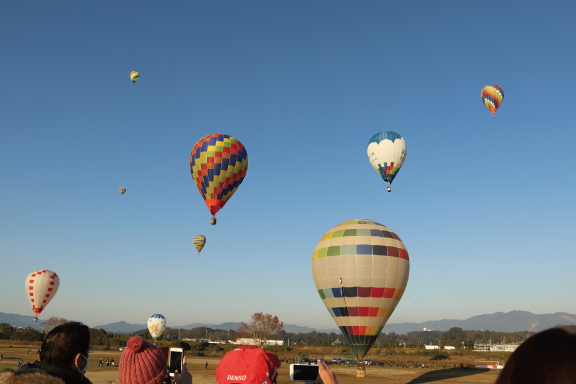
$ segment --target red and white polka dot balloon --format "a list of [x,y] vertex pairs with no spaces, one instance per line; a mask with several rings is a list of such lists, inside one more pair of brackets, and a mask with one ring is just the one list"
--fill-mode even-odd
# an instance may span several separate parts
[[34,311],[37,317],[33,320],[36,322],[38,317],[55,295],[59,287],[60,282],[58,275],[54,272],[47,270],[35,270],[28,275],[25,282],[25,288],[27,296],[33,311]]

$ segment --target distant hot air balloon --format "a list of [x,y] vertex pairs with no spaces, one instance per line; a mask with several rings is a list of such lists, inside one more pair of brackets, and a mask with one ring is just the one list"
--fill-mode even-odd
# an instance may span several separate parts
[[212,216],[211,224],[216,224],[215,216],[235,192],[243,181],[248,169],[248,160],[247,151],[240,141],[231,136],[223,134],[213,134],[204,137],[197,142],[192,150],[190,160],[190,170],[195,183],[207,206]]
[[138,80],[140,76],[138,72],[134,71],[133,70],[130,74],[130,78],[133,84]]
[[199,255],[201,250],[202,250],[205,245],[206,241],[206,237],[202,235],[198,235],[194,237],[194,244],[198,252],[198,256]]
[[34,321],[35,323],[37,321],[38,317],[55,295],[59,287],[60,282],[58,275],[54,272],[47,270],[35,270],[28,275],[25,282],[25,288],[28,299],[32,308],[36,315]]
[[166,319],[163,315],[159,314],[154,314],[149,318],[148,323],[148,328],[150,333],[154,340],[158,339],[166,328]]
[[494,119],[496,110],[499,108],[504,98],[504,93],[503,89],[499,86],[495,84],[492,84],[485,86],[481,92],[481,99],[484,104],[492,113]]
[[406,288],[410,269],[408,253],[400,238],[386,226],[370,220],[351,220],[338,225],[326,233],[317,244],[312,259],[312,270],[314,282],[319,295],[358,359],[362,359],[366,354],[378,336],[396,307]]
[[120,190],[119,190],[122,196],[126,191],[126,189],[124,188],[120,188]]
[[367,152],[370,162],[375,169],[385,182],[389,183],[387,190],[391,191],[391,184],[405,161],[407,154],[407,150],[405,140],[397,133],[389,131],[383,131],[373,136],[370,140],[368,144]]

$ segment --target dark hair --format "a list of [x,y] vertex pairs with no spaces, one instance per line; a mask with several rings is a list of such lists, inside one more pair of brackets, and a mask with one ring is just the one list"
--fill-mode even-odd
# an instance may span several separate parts
[[576,334],[563,328],[552,328],[533,335],[520,345],[507,361],[495,384],[529,384],[533,383],[544,384],[576,383]]
[[90,336],[89,327],[79,322],[68,322],[52,329],[48,334],[41,347],[40,359],[43,363],[55,365],[63,365],[68,366],[73,363],[74,357],[79,353],[87,356],[90,340]]

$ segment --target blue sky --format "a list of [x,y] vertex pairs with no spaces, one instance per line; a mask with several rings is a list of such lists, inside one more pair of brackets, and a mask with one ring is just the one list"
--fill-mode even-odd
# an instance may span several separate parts
[[[287,323],[327,328],[336,327],[315,291],[311,271],[312,250],[325,232],[343,221],[362,217],[384,223],[401,237],[410,252],[411,272],[406,293],[389,322],[416,322],[514,310],[576,313],[576,304],[570,294],[576,290],[574,174],[576,56],[572,47],[576,34],[574,2],[502,2],[493,6],[470,2],[300,1],[106,2],[5,3],[0,13],[0,292],[0,311],[32,315],[22,287],[28,272],[42,267],[59,273],[61,289],[42,315],[80,320],[92,326],[120,320],[143,324],[152,313],[163,313],[169,325],[247,320],[254,311],[272,313]],[[210,215],[189,174],[189,153],[197,140],[211,133],[227,133],[239,139],[247,148],[250,168],[242,185],[219,215],[218,226],[209,226]],[[407,141],[408,157],[390,192],[369,163],[365,149],[371,136],[384,129],[399,132]],[[506,97],[494,120],[479,99],[481,88],[493,82],[503,87]],[[192,237],[201,233],[209,239],[201,256],[196,256]],[[140,71],[141,79],[132,87],[128,76],[132,70]]]

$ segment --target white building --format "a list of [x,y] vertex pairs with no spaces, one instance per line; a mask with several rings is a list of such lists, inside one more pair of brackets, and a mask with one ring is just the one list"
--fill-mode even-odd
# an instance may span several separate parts
[[[235,344],[244,345],[259,345],[263,344],[263,340],[260,340],[252,338],[240,338],[236,340]],[[283,345],[285,341],[281,340],[268,340],[265,345]]]
[[436,345],[425,345],[425,349],[428,350],[440,349],[440,346]]
[[449,350],[455,350],[455,347],[453,346],[444,346],[444,349]]

